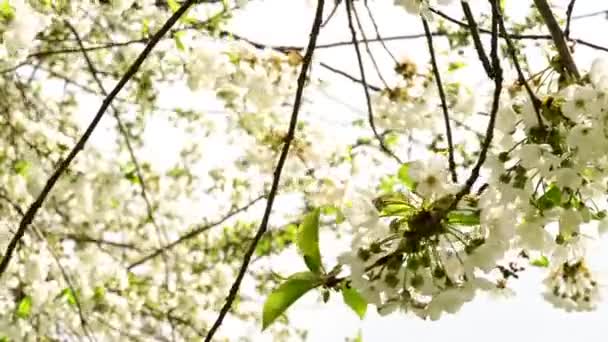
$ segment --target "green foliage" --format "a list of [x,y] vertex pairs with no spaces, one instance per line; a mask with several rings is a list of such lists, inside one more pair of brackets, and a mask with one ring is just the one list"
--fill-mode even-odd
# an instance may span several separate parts
[[289,224],[282,229],[278,231],[270,231],[266,232],[258,244],[256,248],[256,254],[260,256],[264,256],[279,252],[283,250],[297,240],[297,236],[298,230],[298,225],[294,224]]
[[549,266],[549,259],[545,256],[541,256],[541,257],[530,262],[530,264],[534,266],[541,267],[545,268]]
[[362,319],[363,319],[366,313],[368,304],[366,300],[358,293],[358,291],[350,286],[345,282],[344,282],[341,289],[342,294],[344,302]]
[[539,209],[543,210],[547,210],[555,207],[560,205],[561,201],[561,190],[556,186],[552,185],[537,201],[537,205]]
[[21,300],[17,306],[15,312],[15,316],[18,318],[25,319],[29,318],[29,317],[31,313],[32,300],[30,296],[25,296],[25,297],[21,299]]
[[450,224],[462,225],[469,226],[475,226],[480,224],[480,212],[477,210],[455,210],[457,211],[452,211],[448,213],[447,217],[449,225]]
[[321,273],[322,269],[321,257],[319,247],[319,225],[320,211],[319,209],[315,209],[304,217],[298,231],[297,244],[301,254],[309,270],[317,274]]
[[59,295],[58,297],[61,297],[65,299],[69,305],[74,306],[78,305],[77,304],[76,296],[73,291],[69,288],[65,288]]
[[404,186],[405,185],[408,189],[413,190],[415,189],[415,183],[411,178],[409,174],[410,163],[405,163],[399,168],[398,173],[398,178],[401,182]]
[[23,160],[17,160],[13,165],[13,170],[18,174],[25,177],[27,174],[30,168],[30,164],[27,161]]
[[180,7],[180,6],[177,0],[167,0],[167,3],[172,12],[176,12]]
[[0,1],[0,19],[4,21],[11,21],[15,14],[13,7],[10,4],[8,0],[4,0]]
[[173,38],[177,48],[181,51],[185,51],[186,48],[182,41],[181,37],[184,35],[184,31],[178,31],[173,34]]
[[271,324],[281,315],[298,299],[306,293],[322,284],[322,280],[318,275],[311,272],[301,272],[292,275],[268,296],[263,308],[263,325],[262,330],[266,329]]

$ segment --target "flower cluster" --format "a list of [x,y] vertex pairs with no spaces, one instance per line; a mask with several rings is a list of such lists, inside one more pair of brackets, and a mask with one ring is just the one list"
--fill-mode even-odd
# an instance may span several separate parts
[[496,127],[497,144],[492,149],[490,160],[484,168],[488,173],[487,184],[479,190],[478,196],[468,195],[458,202],[454,200],[460,188],[451,183],[444,158],[431,157],[427,160],[404,165],[398,173],[403,184],[394,191],[377,196],[356,191],[343,210],[354,232],[352,250],[342,255],[340,261],[350,267],[350,283],[382,313],[388,313],[399,307],[423,317],[438,318],[442,312],[455,312],[463,303],[472,299],[477,289],[491,289],[496,287],[490,281],[492,271],[498,268],[507,251],[521,249],[540,256],[544,262],[535,262],[549,267],[545,284],[548,289],[545,296],[551,303],[569,310],[584,310],[594,308],[602,296],[597,267],[591,267],[586,252],[588,244],[598,238],[598,229],[605,226],[606,211],[598,202],[605,197],[608,141],[608,99],[605,82],[608,72],[605,62],[597,60],[583,82],[567,85],[546,94],[536,109],[528,94],[515,95],[501,104]]
[[[394,5],[402,7],[409,13],[414,14],[421,14],[428,17],[430,13],[429,8],[430,4],[431,6],[431,1],[427,0],[394,0]],[[446,5],[450,4],[453,0],[436,0],[437,4],[442,5]]]
[[401,186],[376,198],[358,191],[346,202],[343,211],[354,232],[352,250],[342,255],[339,260],[350,267],[350,284],[361,292],[365,299],[376,306],[381,314],[387,314],[398,308],[413,312],[421,317],[438,319],[443,312],[455,313],[465,302],[472,300],[478,288],[490,289],[494,286],[488,279],[480,276],[478,270],[490,272],[507,249],[512,230],[509,225],[496,222],[501,213],[495,212],[480,212],[473,197],[468,197],[465,204],[455,203],[456,186],[450,182],[445,159],[438,156],[427,161],[413,162],[400,170]]

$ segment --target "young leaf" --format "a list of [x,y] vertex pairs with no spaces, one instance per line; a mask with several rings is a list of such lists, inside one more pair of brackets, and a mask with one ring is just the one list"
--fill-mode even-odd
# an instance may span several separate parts
[[368,304],[366,300],[359,294],[357,290],[343,283],[341,290],[344,302],[362,319],[363,319],[366,313]]
[[410,165],[409,163],[405,163],[399,168],[398,173],[398,177],[399,179],[407,188],[411,190],[415,189],[415,184],[413,180],[411,178],[409,174],[409,169]]
[[561,192],[559,188],[555,186],[551,186],[538,200],[538,206],[542,209],[548,210],[555,207],[560,205],[561,201]]
[[477,211],[453,211],[448,213],[447,217],[450,224],[454,224],[468,226],[475,226],[480,224],[480,213]]
[[309,270],[318,274],[321,272],[321,257],[319,247],[319,222],[320,210],[316,209],[305,216],[299,228],[297,239],[297,245]]
[[539,267],[543,267],[545,268],[549,266],[549,261],[547,257],[545,256],[541,256],[541,257],[535,260],[531,261],[531,265]]
[[293,304],[298,299],[307,292],[321,284],[321,279],[315,274],[311,272],[301,272],[292,275],[268,296],[263,308],[263,325],[262,330],[266,329],[271,324]]
[[16,317],[23,319],[27,319],[30,315],[31,313],[31,309],[32,301],[30,296],[27,296],[22,299],[21,300],[18,305],[15,313]]

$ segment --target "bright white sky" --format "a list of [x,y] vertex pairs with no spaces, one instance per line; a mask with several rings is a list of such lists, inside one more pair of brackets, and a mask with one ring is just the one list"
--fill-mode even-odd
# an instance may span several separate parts
[[[541,298],[541,274],[537,271],[526,272],[520,281],[510,283],[518,293],[515,297],[504,300],[491,299],[483,295],[467,305],[456,316],[447,316],[437,322],[428,322],[400,314],[394,314],[388,317],[379,317],[370,306],[366,320],[361,321],[342,302],[340,294],[333,294],[329,304],[318,303],[318,293],[308,294],[289,309],[289,317],[293,325],[310,330],[308,340],[313,342],[340,341],[355,337],[360,329],[364,342],[387,341],[484,341],[566,341],[571,340],[606,341],[604,324],[608,322],[608,305],[593,313],[569,314],[555,309]],[[231,30],[250,39],[270,45],[306,45],[313,12],[308,0],[267,0],[252,1],[244,15],[237,15]],[[324,95],[316,97],[312,111],[318,112],[325,122],[344,128],[355,117],[364,116],[364,98],[360,86],[318,69],[315,74],[331,81]],[[389,0],[373,2],[373,8],[383,36],[423,33],[419,19],[391,9]],[[608,47],[608,23],[602,15],[573,21],[572,35]],[[151,144],[145,157],[172,156],[180,138],[175,130],[173,139],[166,139],[171,132],[166,124],[150,125],[146,133]],[[327,50],[318,50],[316,59],[358,76],[352,46]],[[428,58],[424,39],[389,42],[388,46],[398,58],[407,56],[424,64]],[[319,44],[350,39],[343,8],[322,31]],[[258,325],[243,326],[227,320],[221,329],[223,334],[248,335],[258,341],[273,341],[269,333],[261,333]],[[293,249],[276,259],[275,271],[285,275],[304,270],[305,266]],[[348,247],[342,242],[331,241],[332,237],[327,235],[322,237],[322,251],[327,265],[333,265],[336,254]],[[575,7],[574,16],[608,9],[607,1],[578,0]],[[598,52],[579,46],[576,57],[581,69],[585,69]],[[507,2],[509,16],[520,16],[532,1],[512,0]],[[387,55],[376,47],[376,55],[380,63],[388,68],[392,67]],[[182,90],[162,92],[166,99],[173,102]],[[565,10],[567,1],[552,1],[557,7]],[[222,154],[208,156],[216,163],[222,163]],[[459,5],[448,11],[460,18]],[[370,71],[370,83],[380,84]],[[102,139],[103,134],[96,133],[92,140]],[[441,39],[436,37],[436,44],[442,45]],[[162,165],[168,160],[156,160]],[[107,118],[108,127],[114,123]],[[481,1],[470,1],[474,6]],[[471,61],[478,62],[474,55]]]

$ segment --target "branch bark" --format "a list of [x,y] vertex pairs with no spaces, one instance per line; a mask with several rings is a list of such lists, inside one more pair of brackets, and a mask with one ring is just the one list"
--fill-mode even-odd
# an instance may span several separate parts
[[323,18],[324,0],[318,0],[316,12],[311,31],[307,49],[303,60],[297,83],[297,87],[288,132],[285,138],[283,147],[280,154],[279,159],[275,168],[273,180],[264,212],[261,223],[250,245],[244,255],[243,262],[235,279],[231,287],[225,303],[221,309],[219,314],[204,340],[206,342],[212,341],[213,337],[219,328],[237,296],[241,283],[246,273],[252,256],[262,236],[266,232],[275,197],[278,191],[282,170],[286,161],[290,146],[295,134],[300,109],[308,71],[312,63],[312,59]]
[[580,74],[572,57],[563,32],[556,20],[550,7],[546,0],[533,0],[546,25],[552,37],[554,43],[559,54],[560,59],[568,73],[577,81],[580,80]]

